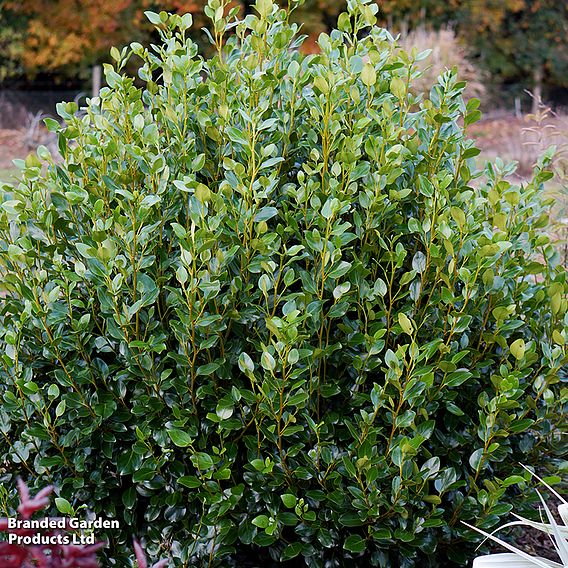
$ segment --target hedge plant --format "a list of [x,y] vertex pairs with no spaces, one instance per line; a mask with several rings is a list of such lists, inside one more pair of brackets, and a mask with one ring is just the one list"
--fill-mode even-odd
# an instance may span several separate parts
[[[124,531],[108,535],[115,555],[108,565],[125,566],[130,533],[142,534],[152,556],[171,548],[176,566],[265,565],[293,559],[293,565],[324,566],[433,566],[462,561],[480,538],[461,523],[462,519],[488,530],[521,501],[527,480],[517,462],[543,469],[560,455],[567,338],[566,273],[545,233],[548,206],[542,195],[551,153],[542,157],[531,180],[519,186],[506,180],[515,168],[497,161],[478,172],[474,161],[479,151],[467,136],[467,126],[481,117],[475,99],[465,104],[455,70],[444,73],[424,100],[411,89],[423,53],[401,51],[387,31],[374,26],[377,6],[369,0],[350,1],[334,32],[319,36],[320,53],[303,56],[298,26],[270,0],[257,0],[255,13],[241,20],[224,0],[208,0],[216,55],[204,61],[188,35],[191,16],[147,13],[162,38],[158,45],[112,49],[115,66],[106,66],[106,87],[81,110],[73,102],[58,105],[63,124],[47,119],[47,127],[59,137],[59,160],[42,147],[22,163],[19,184],[5,185],[0,217],[0,254],[4,293],[0,310],[1,375],[0,446],[2,480],[11,488],[18,473],[37,486],[53,482],[73,508],[85,503],[94,513],[121,520]],[[139,65],[138,78],[123,71],[129,59]]]

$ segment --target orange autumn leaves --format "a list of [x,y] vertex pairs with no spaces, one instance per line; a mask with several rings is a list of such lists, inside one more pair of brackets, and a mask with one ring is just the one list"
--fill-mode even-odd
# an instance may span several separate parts
[[[150,0],[29,0],[25,2],[6,0],[0,10],[5,10],[24,20],[24,33],[20,39],[22,45],[18,52],[21,65],[28,76],[32,77],[43,72],[54,72],[58,75],[74,76],[92,65],[108,59],[108,53],[111,46],[121,46],[134,41],[151,42],[152,27],[143,15],[145,10],[192,13],[194,17],[194,31],[209,24],[202,10],[207,3],[203,0],[170,0],[157,2]],[[329,0],[308,0],[298,11],[295,20],[301,23],[303,32],[308,34],[305,49],[310,52],[317,49],[315,41],[320,33],[329,29],[345,6],[345,2]],[[231,5],[240,5],[242,14],[252,11],[253,1],[235,0]]]
[[[119,46],[144,37],[151,29],[143,14],[144,10],[156,8],[150,0],[32,0],[24,3],[8,0],[4,8],[26,19],[26,33],[23,40],[25,49],[21,50],[22,63],[26,73],[32,76],[38,72],[63,71],[74,72],[105,59],[111,46],[115,45]],[[169,11],[190,12],[199,12],[202,3],[195,0],[173,0],[169,2],[162,2],[160,7]]]
[[[5,38],[0,35],[0,78],[2,68],[22,68],[25,75],[32,78],[39,73],[48,72],[59,78],[83,76],[92,64],[108,61],[110,46],[120,47],[134,41],[148,45],[154,38],[152,28],[144,16],[145,10],[193,13],[195,40],[207,43],[200,29],[209,24],[203,10],[207,0],[25,0],[3,0],[0,16],[9,12],[19,24],[19,34],[6,35],[10,26],[0,18]],[[376,0],[379,5],[378,21],[396,31],[426,27],[436,29],[450,24],[465,43],[476,52],[490,72],[500,78],[523,81],[528,71],[538,64],[559,84],[566,84],[568,64],[566,45],[567,8],[555,0]],[[346,0],[306,0],[291,16],[294,21],[301,24],[301,33],[308,35],[302,51],[313,52],[318,51],[317,40],[320,33],[329,31],[336,25],[338,14],[345,10]],[[254,0],[233,0],[233,4],[241,7],[241,15],[254,12]],[[282,6],[288,6],[288,0],[279,0]],[[3,48],[7,42],[10,49]]]

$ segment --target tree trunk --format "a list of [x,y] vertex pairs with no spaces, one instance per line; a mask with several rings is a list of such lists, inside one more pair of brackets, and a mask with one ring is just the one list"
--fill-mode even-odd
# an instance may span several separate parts
[[101,88],[102,72],[101,65],[95,64],[92,68],[92,94],[93,98],[98,96]]
[[542,93],[543,71],[543,67],[541,63],[535,66],[533,73],[533,91],[532,95],[533,99],[532,108],[532,113],[536,115],[539,111],[542,100]]

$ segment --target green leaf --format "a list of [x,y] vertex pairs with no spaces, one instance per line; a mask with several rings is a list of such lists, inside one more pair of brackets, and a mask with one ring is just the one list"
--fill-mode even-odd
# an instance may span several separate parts
[[351,31],[351,27],[350,16],[347,12],[343,12],[339,15],[337,25],[339,30],[345,32],[350,33]]
[[259,515],[252,520],[252,524],[260,528],[264,529],[268,527],[269,525],[269,520],[267,516],[265,515]]
[[525,343],[523,339],[517,339],[510,345],[510,350],[514,357],[518,360],[520,360],[524,358],[526,348]]
[[154,12],[150,11],[145,11],[144,13],[148,20],[153,24],[157,26],[161,25],[162,23],[160,18],[158,14]]
[[472,376],[471,372],[465,369],[458,369],[458,370],[451,372],[446,378],[444,382],[446,386],[450,387],[454,387],[459,386],[468,380]]
[[414,255],[412,262],[412,268],[419,274],[425,271],[427,261],[425,254],[419,251]]
[[139,466],[141,461],[141,457],[135,452],[131,449],[125,451],[118,457],[117,462],[117,469],[121,475],[128,475],[133,474],[137,470]]
[[65,414],[66,408],[66,400],[64,399],[60,401],[56,407],[55,412],[56,417],[59,417]]
[[247,353],[243,352],[239,355],[238,363],[239,367],[242,372],[253,372],[255,367],[253,361]]
[[199,376],[208,376],[213,374],[219,369],[220,365],[218,362],[213,362],[203,365],[199,366],[196,371],[196,375]]
[[399,77],[394,77],[391,81],[390,87],[392,92],[399,100],[403,100],[406,95],[406,86],[403,80]]
[[184,266],[179,266],[176,270],[176,278],[180,284],[184,285],[188,280],[188,273]]
[[294,61],[291,61],[288,67],[288,75],[293,79],[295,79],[298,75],[300,69],[300,65],[297,61],[293,60]]
[[411,336],[414,334],[414,325],[411,319],[403,313],[401,311],[398,315],[398,321],[403,331],[407,334]]
[[509,428],[511,432],[515,433],[519,433],[525,431],[529,428],[534,424],[534,419],[524,418],[526,419],[515,420],[512,422]]
[[365,539],[358,535],[351,535],[345,540],[343,548],[353,553],[361,553],[365,550],[366,546]]
[[193,437],[185,431],[175,428],[167,430],[168,435],[174,444],[179,447],[187,447],[191,445],[193,441]]
[[258,211],[254,218],[254,222],[266,221],[272,218],[278,214],[278,210],[274,207],[269,207],[267,206]]
[[177,480],[179,484],[189,488],[193,489],[201,487],[202,483],[197,477],[189,475],[186,475],[181,477]]
[[280,496],[280,497],[284,505],[288,508],[292,508],[296,507],[297,499],[294,495],[290,494],[284,494]]
[[349,527],[361,526],[364,524],[357,513],[353,512],[349,512],[351,513],[346,513],[340,516],[339,521],[341,525]]
[[75,514],[74,510],[70,503],[65,499],[60,497],[56,497],[54,501],[57,508],[60,513],[71,516],[74,516]]
[[263,368],[269,371],[274,371],[275,367],[276,367],[276,363],[273,357],[269,352],[265,351],[264,351],[261,356],[261,364]]
[[331,279],[335,279],[339,278],[347,273],[351,268],[351,263],[346,261],[342,261],[337,265],[329,272],[327,276]]
[[44,118],[43,121],[46,126],[47,129],[51,132],[56,132],[58,131],[60,127],[60,123],[56,120],[51,118]]
[[361,79],[364,85],[368,87],[373,86],[376,82],[377,78],[376,73],[374,66],[370,63],[366,63],[363,67],[361,74]]
[[317,76],[314,80],[314,87],[320,91],[322,93],[326,95],[330,93],[330,88],[328,83],[325,79],[325,78],[321,76]]
[[233,404],[230,405],[220,401],[216,408],[216,413],[219,418],[223,420],[229,419],[233,415],[234,409]]
[[48,396],[51,398],[56,398],[58,397],[60,393],[60,389],[59,388],[56,384],[53,384],[49,386],[48,391]]
[[522,476],[518,475],[512,475],[508,477],[502,483],[503,487],[508,487],[515,484],[526,483],[526,481]]
[[142,468],[135,471],[132,477],[133,482],[138,483],[151,480],[156,477],[157,473],[155,469],[149,468]]
[[466,219],[465,214],[461,208],[455,207],[451,207],[450,209],[450,213],[452,217],[460,229],[464,228],[466,224]]
[[132,486],[125,491],[122,495],[122,502],[126,509],[132,509],[136,501],[136,490],[134,486]]
[[257,0],[255,6],[260,15],[265,18],[271,13],[273,7],[273,3],[272,0]]
[[464,121],[464,126],[466,127],[480,120],[482,116],[482,115],[481,111],[477,110],[473,110],[465,116]]
[[295,542],[286,546],[282,553],[281,557],[281,561],[287,561],[292,559],[299,555],[303,551],[303,546],[301,542]]
[[234,127],[229,127],[226,131],[231,141],[235,143],[239,144],[243,146],[248,146],[249,144],[248,140],[240,130]]
[[384,540],[391,539],[392,537],[391,531],[388,529],[380,529],[373,532],[373,539],[378,540]]
[[194,193],[196,198],[202,203],[210,201],[212,195],[210,189],[205,185],[200,183],[197,186]]
[[208,454],[204,452],[198,452],[191,456],[191,460],[194,464],[199,470],[206,470],[213,467],[214,463],[212,457]]
[[484,455],[484,450],[485,449],[481,448],[476,450],[471,454],[469,460],[470,465],[475,472],[478,468]]

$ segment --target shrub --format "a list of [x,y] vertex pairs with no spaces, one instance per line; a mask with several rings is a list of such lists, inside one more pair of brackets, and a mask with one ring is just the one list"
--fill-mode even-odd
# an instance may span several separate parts
[[[542,467],[555,456],[566,396],[559,379],[566,356],[566,275],[541,228],[547,224],[546,206],[539,198],[551,156],[544,155],[531,182],[517,187],[504,179],[513,170],[499,161],[487,166],[482,182],[472,160],[479,152],[463,130],[480,116],[476,101],[462,102],[463,83],[451,72],[444,73],[423,102],[408,90],[421,57],[399,51],[387,31],[374,27],[376,5],[354,1],[331,34],[319,36],[320,54],[301,56],[298,29],[270,0],[257,0],[256,13],[239,22],[216,0],[209,3],[218,54],[205,62],[185,34],[191,17],[149,13],[163,40],[147,50],[138,44],[112,53],[117,65],[105,68],[108,86],[79,113],[73,102],[58,106],[65,125],[46,121],[59,136],[60,164],[42,147],[22,165],[20,184],[6,187],[0,222],[6,295],[1,308],[2,373],[1,452],[8,482],[16,468],[54,481],[63,497],[121,521],[137,533],[144,531],[151,554],[170,544],[177,566],[255,564],[296,558],[310,566],[341,565],[351,559],[374,566],[405,566],[464,558],[468,542],[479,538],[459,522],[478,518],[480,527],[492,526],[512,508],[515,461]],[[125,565],[126,534],[111,535],[119,567]],[[140,85],[122,69],[133,54],[141,58]]]

